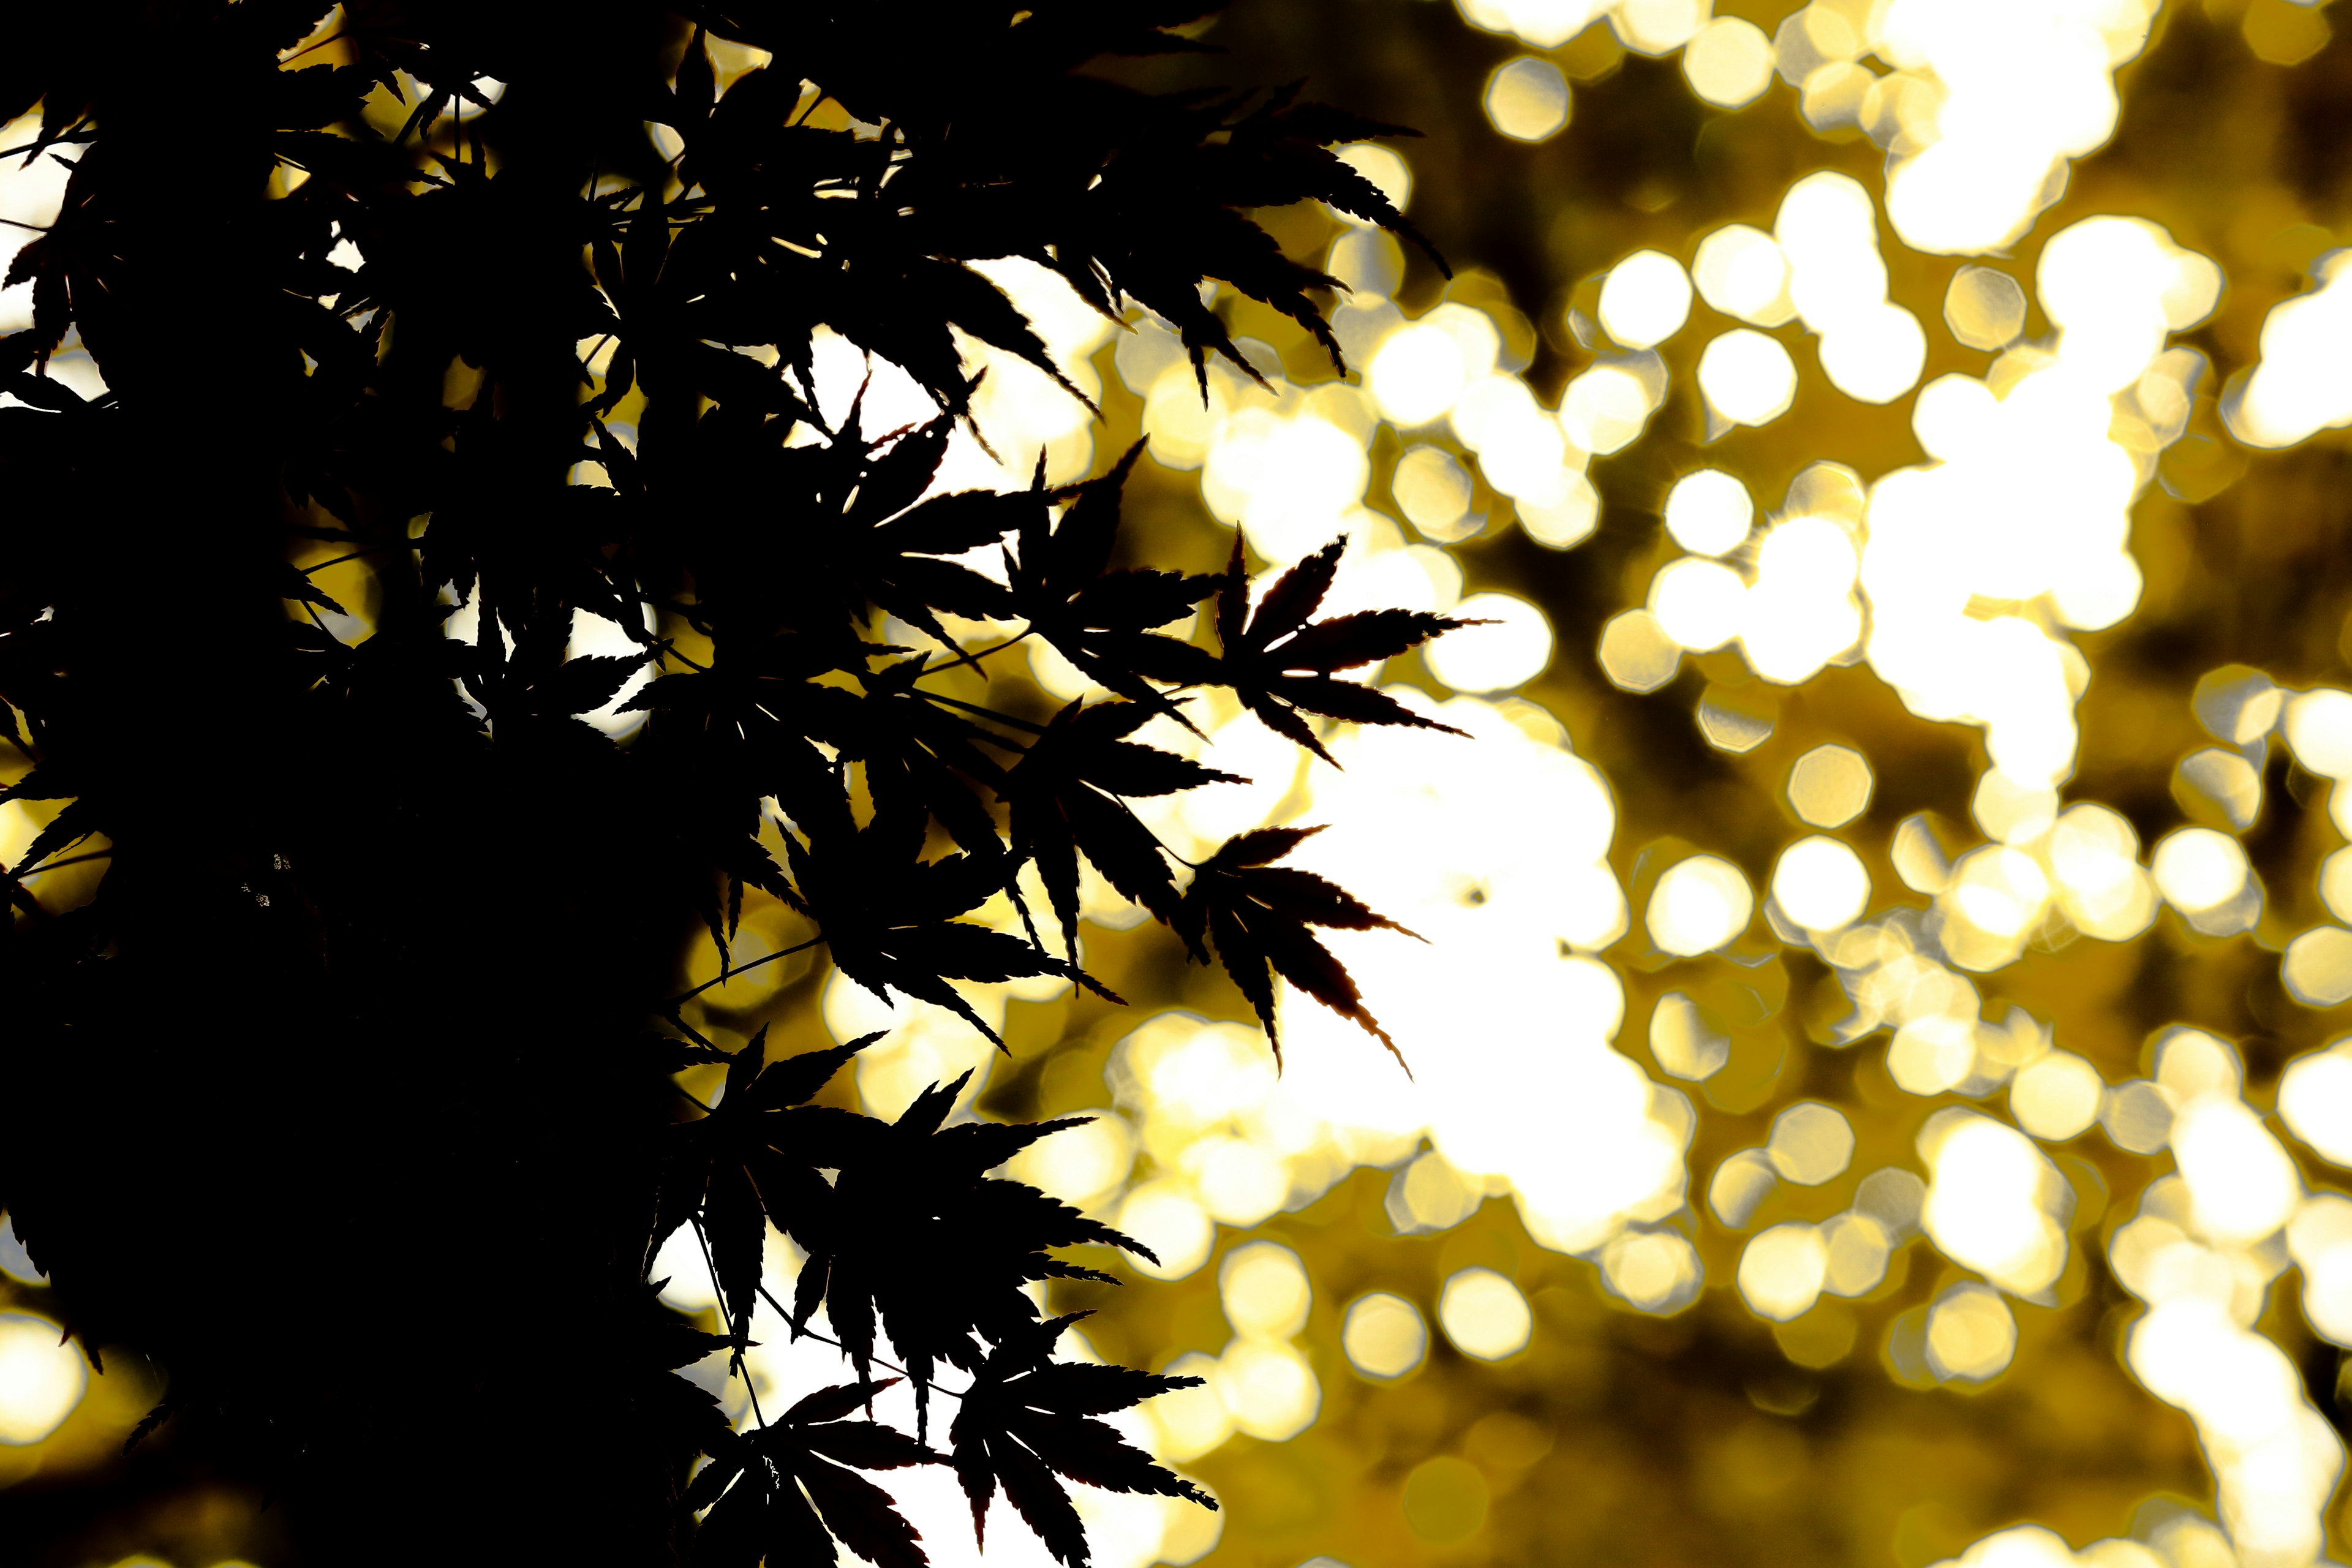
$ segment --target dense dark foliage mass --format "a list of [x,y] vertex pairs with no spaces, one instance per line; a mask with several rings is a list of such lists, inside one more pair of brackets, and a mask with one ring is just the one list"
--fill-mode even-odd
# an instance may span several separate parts
[[[929,493],[974,387],[956,332],[1059,374],[1024,317],[968,261],[1030,258],[1105,311],[1148,306],[1202,359],[1236,350],[1200,285],[1214,278],[1331,341],[1317,304],[1329,279],[1286,258],[1246,209],[1312,198],[1402,230],[1402,216],[1329,147],[1390,129],[1279,92],[1151,97],[1083,68],[1105,56],[1184,49],[1186,5],[1050,0],[954,7],[908,29],[895,7],[596,2],[571,6],[184,0],[26,7],[0,59],[0,121],[41,108],[35,157],[73,167],[63,211],[9,274],[35,283],[35,325],[0,342],[0,694],[29,771],[6,795],[63,806],[5,880],[11,903],[0,1198],[86,1344],[132,1348],[169,1378],[132,1488],[189,1469],[248,1477],[283,1499],[284,1561],[830,1562],[835,1541],[887,1568],[927,1559],[867,1470],[951,1462],[982,1523],[998,1489],[1066,1563],[1087,1557],[1063,1482],[1196,1496],[1097,1419],[1172,1384],[1136,1371],[1056,1363],[1027,1285],[1096,1274],[1055,1249],[1132,1241],[992,1169],[1058,1125],[946,1124],[958,1086],[938,1087],[890,1125],[816,1100],[858,1045],[768,1061],[762,1037],[729,1057],[673,996],[689,942],[730,942],[748,886],[788,902],[848,977],[972,1015],[950,982],[1075,973],[1079,858],[1230,969],[1271,1031],[1274,973],[1381,1032],[1311,929],[1387,923],[1344,891],[1278,861],[1299,834],[1247,835],[1186,876],[1127,805],[1224,776],[1132,736],[1211,683],[1318,752],[1309,718],[1421,722],[1340,673],[1404,651],[1450,623],[1392,611],[1317,619],[1337,549],[1302,563],[1250,608],[1243,557],[1222,578],[1135,567],[1119,521],[1128,459],[1075,488]],[[791,1321],[825,1307],[855,1375],[740,1431],[674,1366],[744,1349],[771,1223],[806,1254]],[[976,620],[1043,639],[1118,699],[1024,720],[939,690]],[[938,418],[877,437],[818,413],[811,341],[820,325],[914,375]],[[923,1395],[944,1367],[963,1385],[943,1450],[863,1418],[884,1336]],[[723,1300],[713,1336],[656,1305],[649,1259],[682,1226],[706,1246]],[[19,1534],[60,1562],[124,1494],[63,1488],[22,1504]],[[324,543],[373,567],[377,604],[365,627],[292,563]],[[963,919],[1034,862],[1053,907],[1021,916],[1029,941]],[[643,727],[619,744],[585,721],[647,666]],[[566,657],[581,611],[631,628],[635,656]],[[76,332],[110,389],[88,403],[44,372]],[[725,1094],[705,1115],[672,1075],[723,1060]],[[110,856],[92,897],[60,899],[59,867]],[[766,67],[718,70],[713,47],[768,51]],[[371,127],[369,96],[409,108],[395,135]],[[1198,640],[1165,630],[1216,597]]]

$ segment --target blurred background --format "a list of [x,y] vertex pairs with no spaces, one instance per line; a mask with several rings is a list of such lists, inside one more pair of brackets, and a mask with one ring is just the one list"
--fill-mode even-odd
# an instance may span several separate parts
[[[2340,1553],[2352,1317],[2352,15],[2278,0],[1248,0],[1199,29],[1223,55],[1117,67],[1152,87],[1307,79],[1307,95],[1423,132],[1349,149],[1453,265],[1317,207],[1261,215],[1290,254],[1328,270],[1348,375],[1274,311],[1220,298],[1264,384],[1212,365],[1205,394],[1164,324],[1101,321],[1039,267],[989,264],[1106,416],[997,355],[943,486],[1079,479],[1148,437],[1129,499],[1139,550],[1157,563],[1213,570],[1238,528],[1270,573],[1344,535],[1339,606],[1403,605],[1486,619],[1374,678],[1468,735],[1339,730],[1325,765],[1212,699],[1148,737],[1249,778],[1142,805],[1182,855],[1262,823],[1329,824],[1298,855],[1412,931],[1333,937],[1412,1069],[1307,1000],[1286,997],[1281,1071],[1231,985],[1091,878],[1083,957],[1132,1007],[1046,984],[969,989],[1009,1057],[941,1008],[881,1002],[801,954],[705,992],[700,1026],[730,1045],[767,1023],[784,1051],[888,1030],[857,1062],[855,1100],[879,1115],[969,1068],[971,1114],[1096,1118],[1025,1152],[1012,1173],[1115,1221],[1160,1254],[1125,1289],[1073,1289],[1052,1305],[1095,1310],[1072,1349],[1208,1380],[1130,1414],[1131,1435],[1215,1491],[1223,1509],[1092,1493],[1083,1502],[1105,1568],[1682,1563],[2295,1568]],[[90,1369],[20,1251],[0,1232],[0,1536],[41,1529],[41,1479],[107,1469],[154,1390],[133,1353]],[[227,1488],[121,1516],[122,1561],[207,1568],[247,1539],[255,1499]],[[1045,648],[959,678],[1016,712],[1091,691]],[[937,1564],[977,1563],[963,1500],[944,1469],[900,1484]],[[840,1380],[838,1354],[764,1324],[761,1394]],[[0,167],[0,217],[44,222],[63,171]],[[845,414],[870,366],[837,338],[818,357],[829,414]],[[797,917],[754,896],[738,963],[801,941]],[[881,365],[863,413],[877,434],[929,408]],[[686,1245],[662,1260],[673,1305],[709,1310],[709,1276]],[[1000,1509],[984,1562],[1042,1566],[1045,1551]],[[0,805],[0,860],[24,849],[45,807]],[[358,563],[318,576],[364,623],[371,588]],[[0,292],[0,329],[27,319],[23,288]],[[717,49],[722,81],[760,60]]]

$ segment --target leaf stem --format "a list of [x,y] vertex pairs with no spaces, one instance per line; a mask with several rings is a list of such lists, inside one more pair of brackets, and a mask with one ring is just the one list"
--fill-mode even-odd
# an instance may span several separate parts
[[738,1335],[726,1306],[724,1289],[719,1283],[714,1258],[700,1220],[698,1216],[691,1223],[715,1289],[719,1291],[717,1309],[730,1338],[736,1342],[730,1359],[730,1376],[740,1376],[744,1382],[755,1419],[763,1429],[767,1425],[760,1406],[753,1381],[743,1365],[743,1347],[748,1341],[749,1324],[743,1324],[743,1333]]
[[89,851],[60,859],[49,860],[39,866],[12,873],[15,878],[26,878],[94,859],[109,858],[112,855],[111,848]]

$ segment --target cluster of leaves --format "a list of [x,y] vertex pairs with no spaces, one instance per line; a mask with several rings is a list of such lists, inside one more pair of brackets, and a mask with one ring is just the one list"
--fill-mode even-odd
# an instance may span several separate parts
[[[251,374],[285,414],[263,454],[292,540],[324,540],[376,565],[382,605],[367,629],[278,555],[236,588],[279,606],[276,637],[249,655],[299,722],[463,760],[446,783],[420,765],[384,798],[397,818],[435,788],[621,802],[656,825],[627,886],[700,921],[727,967],[747,888],[798,910],[839,971],[877,994],[919,997],[991,1032],[952,983],[1083,974],[1076,965],[1081,860],[1229,972],[1272,1036],[1276,974],[1387,1040],[1316,930],[1390,924],[1322,878],[1277,865],[1304,832],[1250,833],[1187,868],[1130,804],[1233,776],[1135,736],[1218,686],[1282,734],[1327,757],[1310,719],[1429,724],[1341,672],[1378,665],[1455,623],[1394,610],[1315,619],[1339,563],[1338,542],[1281,576],[1255,607],[1240,543],[1223,575],[1121,567],[1120,498],[1138,453],[1077,485],[940,493],[950,436],[974,423],[965,340],[1026,360],[1078,396],[1020,310],[971,262],[1026,258],[1115,319],[1137,302],[1175,325],[1201,376],[1213,352],[1249,370],[1200,286],[1210,278],[1298,319],[1339,357],[1316,301],[1331,279],[1285,257],[1246,209],[1310,199],[1411,234],[1393,205],[1330,148],[1395,130],[1281,93],[1157,98],[1076,68],[1107,54],[1191,49],[1183,5],[1034,0],[934,15],[917,47],[887,10],[680,0],[675,14],[611,0],[592,26],[657,44],[635,64],[584,42],[554,52],[496,8],[346,3],[330,40],[341,63],[305,63],[318,5],[255,0],[171,39],[239,82],[238,132],[299,180],[235,259],[269,302]],[[710,1113],[670,1128],[652,1167],[646,1259],[688,1225],[709,1249],[739,1371],[771,1223],[807,1255],[787,1320],[801,1332],[822,1304],[858,1377],[740,1436],[712,1411],[681,1425],[711,1462],[681,1505],[715,1505],[698,1548],[713,1563],[830,1555],[824,1530],[886,1568],[923,1561],[912,1531],[857,1471],[922,1462],[935,1372],[964,1375],[951,1458],[981,1520],[998,1486],[1066,1563],[1087,1552],[1061,1481],[1196,1496],[1093,1418],[1176,1384],[1138,1373],[1055,1363],[1027,1287],[1096,1274],[1053,1249],[1136,1242],[990,1169],[1065,1124],[946,1126],[961,1084],[934,1087],[892,1124],[808,1103],[858,1046],[768,1063],[762,1040],[727,1058],[657,994],[637,999],[668,1026],[645,1077],[726,1058],[727,1091]],[[46,14],[47,43],[0,71],[0,121],[47,100],[34,158],[80,146],[60,216],[8,273],[34,284],[33,326],[0,342],[0,459],[19,478],[109,460],[152,387],[131,374],[164,310],[142,303],[152,188],[134,182],[85,26]],[[58,589],[68,567],[28,557],[0,585],[0,685],[40,766],[15,793],[71,801],[8,877],[13,899],[45,921],[26,879],[95,833],[127,867],[142,843],[131,779],[74,741],[110,715],[74,710],[91,597]],[[976,622],[1048,645],[1116,699],[1072,704],[1042,723],[950,696],[938,681],[995,651],[960,646]],[[928,423],[878,434],[819,406],[815,346],[821,328],[909,374],[939,409]],[[361,880],[305,872],[341,854],[327,830],[274,868],[343,973],[372,931]],[[924,1411],[912,1439],[856,1420],[886,1337]],[[44,372],[76,331],[116,388],[89,404]],[[580,616],[622,626],[635,656],[571,657]],[[649,674],[619,708],[647,718],[625,743],[585,721]],[[612,90],[601,115],[575,115],[564,91],[591,67]],[[70,963],[117,952],[103,895]],[[1026,939],[961,917],[1001,896],[1018,907]],[[394,135],[370,129],[368,97],[414,105]],[[767,56],[720,88],[713,47]],[[1213,597],[1213,645],[1171,630]],[[1058,942],[1021,900],[1034,866]],[[39,1205],[1,1192],[34,1240]]]
[[[932,1088],[891,1124],[806,1101],[872,1037],[764,1065],[764,1033],[729,1060],[725,1093],[709,1114],[672,1130],[650,1254],[681,1226],[692,1226],[719,1285],[729,1347],[739,1363],[761,1298],[803,1333],[821,1304],[858,1381],[807,1396],[750,1436],[739,1436],[711,1408],[699,1436],[712,1461],[697,1478],[688,1501],[711,1508],[702,1548],[714,1562],[751,1561],[762,1552],[832,1559],[818,1516],[850,1550],[884,1568],[914,1568],[927,1561],[918,1536],[882,1491],[847,1471],[950,1461],[926,1447],[934,1374],[943,1363],[967,1374],[950,1434],[953,1463],[972,1504],[978,1534],[997,1486],[1063,1562],[1086,1561],[1086,1537],[1058,1476],[1107,1489],[1212,1500],[1091,1417],[1199,1381],[1048,1359],[1053,1342],[1074,1318],[1040,1322],[1024,1287],[1042,1279],[1111,1278],[1051,1255],[1053,1247],[1097,1243],[1151,1256],[1139,1243],[1024,1184],[986,1175],[1022,1148],[1077,1122],[943,1124],[966,1080]],[[873,1380],[878,1336],[897,1351],[916,1394],[917,1435],[842,1418],[898,1379]],[[771,1215],[806,1253],[789,1309],[765,1294],[761,1257]]]

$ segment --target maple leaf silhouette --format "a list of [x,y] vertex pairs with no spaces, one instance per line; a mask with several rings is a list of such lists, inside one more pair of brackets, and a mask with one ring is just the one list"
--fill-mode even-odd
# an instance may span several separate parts
[[[1109,1275],[1048,1256],[1049,1247],[1106,1244],[1153,1259],[1143,1245],[1030,1185],[984,1174],[1037,1140],[1090,1120],[1078,1118],[1018,1125],[975,1121],[940,1126],[971,1074],[924,1092],[854,1161],[842,1168],[834,1190],[841,1218],[829,1248],[809,1253],[796,1285],[793,1314],[795,1328],[805,1325],[822,1297],[836,1336],[862,1378],[873,1360],[877,1329],[886,1332],[915,1383],[919,1433],[927,1420],[930,1373],[940,1362],[971,1370],[982,1360],[973,1332],[996,1340],[1034,1321],[1036,1310],[1024,1287],[1048,1278],[1114,1282]],[[956,1279],[955,1292],[940,1290],[940,1279]]]
[[1245,708],[1271,729],[1338,765],[1299,710],[1361,723],[1404,725],[1461,735],[1466,732],[1423,716],[1364,684],[1337,679],[1335,672],[1357,668],[1401,654],[1442,633],[1478,622],[1402,609],[1360,612],[1309,624],[1330,586],[1347,541],[1337,540],[1285,572],[1251,613],[1242,538],[1237,531],[1229,564],[1219,588],[1216,626],[1222,647],[1215,679],[1231,686]]
[[788,831],[783,836],[795,887],[793,900],[819,923],[834,963],[845,974],[886,1000],[893,990],[949,1008],[1003,1049],[1003,1042],[948,982],[951,977],[992,984],[1034,975],[1070,973],[1070,966],[1015,937],[956,919],[1007,886],[1013,868],[1005,856],[963,853],[931,861],[920,860],[925,822],[914,808],[879,812],[864,829],[853,826],[845,801],[839,801],[820,819],[801,824],[808,840]]
[[1199,867],[1171,921],[1195,961],[1209,963],[1208,941],[1258,1016],[1280,1063],[1280,1043],[1275,1015],[1271,971],[1372,1034],[1410,1070],[1398,1046],[1365,1007],[1349,972],[1313,936],[1310,927],[1355,930],[1384,928],[1417,936],[1321,877],[1299,868],[1272,865],[1321,828],[1267,828],[1233,837]]
[[1165,1377],[1122,1367],[1049,1361],[1052,1345],[1065,1329],[1087,1314],[1079,1313],[1021,1326],[996,1346],[964,1391],[950,1435],[955,1468],[971,1507],[976,1538],[983,1546],[987,1510],[998,1488],[1058,1560],[1069,1568],[1088,1568],[1090,1555],[1082,1523],[1059,1477],[1113,1491],[1179,1497],[1215,1509],[1211,1496],[1127,1442],[1114,1427],[1092,1417],[1133,1405],[1155,1394],[1202,1384],[1200,1377]]
[[764,1063],[765,1026],[729,1060],[722,1095],[709,1115],[669,1128],[660,1159],[656,1218],[646,1258],[647,1268],[667,1237],[698,1212],[715,1278],[739,1349],[745,1340],[760,1287],[765,1229],[771,1219],[808,1252],[832,1246],[836,1216],[833,1188],[817,1172],[850,1163],[870,1142],[879,1124],[849,1110],[803,1104],[857,1052],[882,1037],[877,1031],[839,1047]]
[[620,706],[618,712],[645,711],[663,716],[662,730],[672,744],[687,744],[695,754],[692,770],[740,799],[773,795],[796,817],[826,812],[838,794],[835,765],[814,742],[840,750],[853,743],[866,721],[856,694],[818,679],[839,669],[861,669],[868,658],[901,651],[844,636],[787,634],[758,639],[730,639],[719,647],[711,668],[656,676]]
[[994,859],[1002,847],[993,820],[965,778],[993,785],[1004,777],[1001,765],[974,743],[998,739],[958,713],[951,712],[913,683],[928,671],[929,655],[916,655],[860,677],[866,694],[856,725],[842,746],[845,753],[866,763],[866,781],[879,811],[897,811],[912,816],[928,811],[964,849],[985,859]]
[[1141,703],[1101,703],[1089,708],[1076,700],[1058,712],[1006,776],[999,793],[1010,803],[1013,854],[1034,860],[1067,944],[1075,937],[1078,902],[1078,854],[1081,850],[1119,893],[1167,920],[1177,902],[1172,875],[1163,846],[1121,798],[1161,795],[1219,782],[1247,782],[1234,775],[1127,739],[1155,714]]
[[1139,440],[1107,474],[1064,491],[1073,501],[1056,525],[1043,504],[1034,505],[1023,515],[1008,565],[1013,612],[1090,679],[1155,711],[1189,722],[1145,678],[1187,682],[1211,677],[1211,661],[1190,644],[1151,630],[1185,617],[1218,584],[1213,576],[1147,570],[1108,570],[1117,542],[1121,489],[1145,444]]
[[[845,437],[824,448],[808,448],[825,490],[824,506],[841,510],[841,524],[794,544],[830,568],[819,578],[849,588],[856,611],[868,601],[951,648],[956,647],[935,611],[977,619],[1011,614],[1010,595],[1003,585],[948,557],[964,554],[1002,539],[1045,500],[1042,491],[957,491],[921,499],[937,476],[955,421],[946,416],[884,439],[877,456],[863,442]],[[845,430],[856,429],[864,395],[862,390],[845,423]]]
[[883,1489],[856,1472],[943,1462],[940,1456],[890,1426],[845,1418],[898,1379],[839,1385],[810,1394],[758,1431],[713,1441],[710,1461],[688,1488],[687,1505],[709,1510],[696,1536],[694,1562],[713,1568],[746,1568],[764,1559],[773,1568],[839,1562],[835,1540],[877,1568],[926,1568],[919,1533]]

